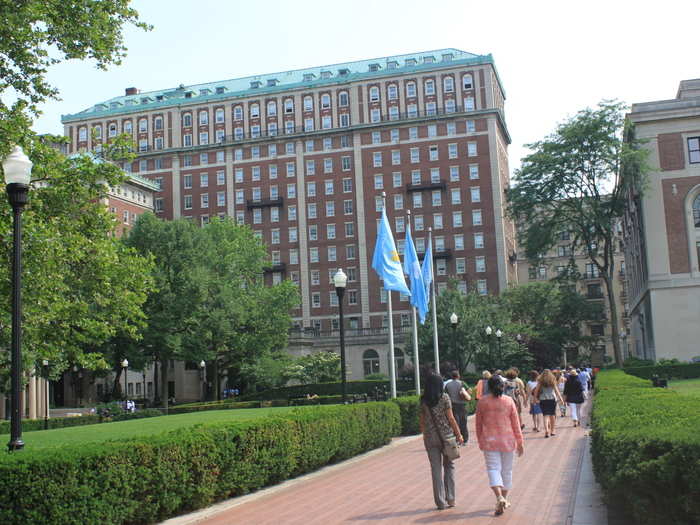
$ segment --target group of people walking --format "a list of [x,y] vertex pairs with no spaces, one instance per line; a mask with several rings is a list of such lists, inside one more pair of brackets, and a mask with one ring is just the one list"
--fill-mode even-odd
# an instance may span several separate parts
[[[556,437],[557,404],[562,418],[568,408],[574,427],[580,426],[580,407],[585,401],[592,386],[594,376],[590,368],[546,369],[542,371],[533,370],[528,373],[529,380],[525,383],[519,378],[520,371],[514,367],[507,370],[484,371],[476,386],[474,394],[477,400],[476,417],[476,432],[478,444],[483,453],[490,486],[496,498],[495,515],[501,515],[509,507],[508,494],[511,489],[514,456],[524,454],[523,437],[524,423],[522,417],[523,410],[529,407],[534,433],[544,429],[544,438]],[[461,381],[459,372],[453,370],[450,380],[444,382],[440,375],[433,373],[428,376],[421,400],[420,423],[431,470],[434,500],[438,509],[455,506],[456,502],[454,474],[455,468],[454,461],[459,455],[459,448],[468,442],[467,417],[467,404],[474,392]]]

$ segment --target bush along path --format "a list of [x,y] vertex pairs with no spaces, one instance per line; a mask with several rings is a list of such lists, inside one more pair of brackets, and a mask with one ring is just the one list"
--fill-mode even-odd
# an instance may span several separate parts
[[608,500],[620,503],[638,525],[695,525],[700,524],[700,397],[684,396],[670,389],[654,388],[649,381],[616,370],[601,372],[597,378],[592,424],[592,456],[595,474],[605,491]]

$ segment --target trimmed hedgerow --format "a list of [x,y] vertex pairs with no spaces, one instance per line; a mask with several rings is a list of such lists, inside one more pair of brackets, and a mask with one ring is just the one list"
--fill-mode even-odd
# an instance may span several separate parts
[[627,367],[623,370],[629,374],[646,379],[650,379],[654,374],[661,378],[676,379],[687,379],[700,378],[700,363],[693,363],[691,364],[659,365],[635,367]]
[[[321,383],[302,385],[296,385],[277,388],[255,393],[246,394],[240,398],[246,400],[260,399],[264,400],[294,398],[306,396],[308,394],[315,394],[319,396],[338,395],[342,393],[342,382],[331,382],[329,383]],[[389,380],[366,380],[362,381],[347,381],[347,394],[364,394],[373,395],[376,388],[389,390]],[[406,391],[414,388],[414,382],[401,380],[397,382],[397,390],[402,391]]]
[[626,374],[619,370],[600,372],[596,379],[596,390],[592,418],[592,455],[595,474],[610,501],[620,502],[636,524],[700,524],[700,398],[680,395],[671,390],[652,387],[649,381]]
[[[391,400],[399,406],[401,417],[401,435],[414,435],[420,433],[419,416],[420,418],[420,399],[417,395],[393,399]],[[476,409],[476,400],[467,402],[467,414],[473,414]]]
[[[88,415],[52,418],[48,419],[48,429],[53,429],[89,425],[113,421],[123,421],[127,420],[161,416],[162,412],[156,409],[147,409],[134,412],[118,412],[107,418],[92,414]],[[22,419],[22,432],[45,430],[45,421],[42,419]],[[5,434],[10,433],[10,421],[0,421],[0,434]]]
[[153,437],[53,449],[29,450],[4,456],[0,461],[0,523],[26,524],[47,523],[54,525],[82,523],[119,524],[143,524],[156,522],[177,514],[209,505],[218,500],[246,493],[383,445],[400,432],[399,408],[393,403],[384,402],[346,406],[302,407],[282,416],[239,422],[229,422],[186,428]]

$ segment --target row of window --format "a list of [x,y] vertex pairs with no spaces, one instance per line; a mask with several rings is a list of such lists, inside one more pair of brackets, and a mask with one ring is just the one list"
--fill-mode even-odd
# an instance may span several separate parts
[[[428,138],[439,137],[438,124],[429,124],[420,128],[415,126],[408,127],[408,140],[416,140],[422,137],[419,133],[420,129],[424,129]],[[398,143],[401,137],[400,128],[392,128],[387,135],[391,143]],[[453,121],[445,122],[445,134],[449,136],[457,134],[457,122]],[[381,144],[384,138],[387,134],[380,131],[373,131],[371,134],[371,144]],[[476,121],[468,118],[465,122],[465,133],[471,133],[476,132]]]
[[[382,167],[384,163],[384,154],[388,152],[377,151],[372,153],[373,167]],[[420,163],[420,153],[421,147],[417,146],[409,148],[409,157],[410,163]],[[428,161],[439,161],[439,145],[428,145]],[[447,145],[447,153],[448,159],[457,159],[459,155],[458,146],[455,142]],[[391,165],[397,165],[401,164],[401,150],[396,149],[390,152]],[[467,157],[474,157],[478,155],[476,142],[469,142],[465,152]]]
[[[204,188],[209,187],[209,173],[199,173],[199,187]],[[184,189],[191,189],[193,186],[193,174],[185,174],[182,179]],[[222,169],[216,172],[216,185],[218,186],[225,185],[225,173]],[[163,177],[156,177],[154,180],[159,187],[159,189],[162,189],[163,181]]]
[[[338,260],[339,254],[343,251],[343,247],[328,246],[327,249],[327,261],[334,262]],[[356,246],[352,244],[344,245],[345,261],[351,261],[356,260]],[[299,251],[295,249],[286,250],[288,257],[288,265],[299,265]],[[320,263],[319,247],[311,247],[308,251],[308,259],[310,263]],[[273,264],[281,264],[281,260],[282,252],[274,249],[271,253],[271,259]],[[262,240],[262,231],[254,231],[255,236]]]
[[[204,209],[209,208],[209,203],[210,197],[209,193],[200,194],[200,208]],[[219,191],[216,195],[217,200],[216,204],[218,207],[222,207],[226,206],[226,197],[224,191]],[[185,210],[192,210],[193,206],[193,195],[184,195],[184,204],[183,206]],[[156,211],[164,211],[161,209],[156,208]],[[162,206],[162,199],[161,204],[156,206]]]

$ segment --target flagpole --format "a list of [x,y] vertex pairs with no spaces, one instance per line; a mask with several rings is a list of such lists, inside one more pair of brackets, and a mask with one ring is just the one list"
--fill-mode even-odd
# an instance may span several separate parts
[[[433,331],[433,337],[435,365],[435,370],[438,375],[440,375],[439,344],[438,343],[437,317],[436,300],[436,286],[434,274],[434,265],[432,259],[430,267],[431,271],[431,297],[432,309]],[[429,234],[428,241],[431,248],[431,255],[434,253],[432,248],[432,229],[430,226],[428,229]]]
[[[419,358],[417,323],[417,310],[415,305],[412,305],[412,325],[413,339],[414,361],[415,387],[416,395],[420,395],[421,388],[420,383]],[[407,209],[407,224],[410,229],[411,223],[411,211]],[[404,250],[406,250],[405,246]]]
[[[387,290],[388,321],[389,341],[389,360],[390,384],[391,398],[397,398],[396,389],[396,382],[395,359],[394,345],[393,322],[392,301],[391,290]],[[386,209],[386,192],[382,192],[383,206],[384,212]]]

